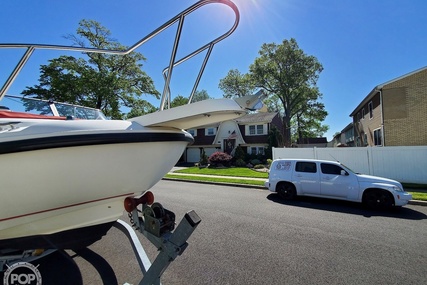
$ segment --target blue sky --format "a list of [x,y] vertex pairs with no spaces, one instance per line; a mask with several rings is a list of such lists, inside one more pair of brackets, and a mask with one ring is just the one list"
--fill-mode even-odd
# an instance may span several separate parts
[[[213,51],[198,89],[205,89],[211,97],[220,98],[223,94],[218,88],[219,81],[233,68],[245,74],[256,58],[263,43],[280,43],[285,39],[295,38],[301,48],[306,54],[315,56],[324,67],[317,85],[323,95],[322,100],[329,114],[325,122],[331,128],[325,135],[330,140],[334,133],[342,130],[351,120],[349,115],[359,103],[375,86],[423,67],[427,65],[427,1],[423,0],[251,0],[234,0],[240,11],[240,23],[235,33],[217,45]],[[80,19],[90,19],[98,21],[112,32],[112,36],[122,44],[129,46],[186,8],[198,1],[192,0],[83,0],[64,1],[50,0],[16,0],[0,2],[0,43],[20,43],[71,44],[62,36],[75,33]],[[223,5],[211,4],[202,8],[185,20],[178,57],[208,42],[230,28],[234,20],[232,10]],[[164,90],[161,71],[168,63],[175,29],[170,29],[138,50],[147,58],[143,68],[154,80],[158,91]],[[203,54],[174,69],[171,86],[173,96],[190,94]],[[47,59],[58,57],[58,53],[42,51],[35,54],[8,93],[17,95],[27,86],[36,84],[39,77],[38,66],[46,63]],[[1,83],[12,69],[11,63],[19,59],[23,51],[15,52],[0,50]],[[160,103],[149,99],[156,107]]]

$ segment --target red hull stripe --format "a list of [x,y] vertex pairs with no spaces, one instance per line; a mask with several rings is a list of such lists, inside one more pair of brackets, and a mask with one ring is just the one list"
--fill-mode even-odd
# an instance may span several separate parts
[[125,194],[114,196],[99,199],[78,203],[69,205],[50,209],[34,212],[16,216],[0,219],[0,222],[9,220],[16,219],[28,216],[35,215],[48,212],[74,207],[78,206],[97,202],[116,198],[121,197],[126,197],[132,195],[134,195],[134,193],[128,193],[126,194]]

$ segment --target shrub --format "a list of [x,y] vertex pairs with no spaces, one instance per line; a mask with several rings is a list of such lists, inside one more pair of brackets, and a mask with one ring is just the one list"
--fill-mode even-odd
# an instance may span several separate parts
[[205,151],[206,150],[202,149],[201,155],[199,163],[200,166],[206,166],[208,163],[208,158],[206,154],[205,155]]
[[234,158],[236,161],[240,159],[243,160],[245,159],[245,154],[246,156],[245,152],[241,146],[237,146],[235,150],[234,157]]
[[243,159],[239,159],[233,164],[237,167],[246,167],[246,163]]
[[267,159],[267,164],[269,169],[273,160],[271,159]]
[[253,159],[249,162],[253,165],[261,164],[261,161],[258,159]]
[[222,152],[214,152],[209,158],[209,163],[213,165],[213,166],[217,166],[221,164],[225,166],[229,165],[230,160],[231,162],[232,157],[226,153]]
[[255,169],[263,169],[266,167],[262,164],[258,164],[253,167]]

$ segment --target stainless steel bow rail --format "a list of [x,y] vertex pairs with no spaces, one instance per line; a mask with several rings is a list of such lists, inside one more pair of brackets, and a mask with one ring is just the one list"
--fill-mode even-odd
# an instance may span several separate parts
[[[48,50],[59,50],[89,53],[114,54],[119,55],[126,55],[134,51],[153,38],[176,23],[178,23],[177,29],[168,67],[163,70],[163,75],[165,79],[165,83],[161,99],[160,110],[164,109],[167,101],[170,106],[170,84],[173,68],[178,65],[197,55],[206,50],[207,50],[204,60],[200,69],[189,98],[189,104],[197,88],[213,48],[215,44],[221,41],[234,32],[238,25],[240,16],[237,6],[230,0],[201,0],[180,13],[144,37],[126,50],[113,50],[92,48],[71,46],[56,45],[38,44],[0,44],[0,49],[10,49],[25,48],[26,51],[0,90],[0,101],[12,84],[35,50],[41,49]],[[235,15],[235,20],[233,25],[228,31],[196,50],[177,60],[176,56],[183,27],[185,17],[205,5],[214,3],[223,4],[233,9]]]

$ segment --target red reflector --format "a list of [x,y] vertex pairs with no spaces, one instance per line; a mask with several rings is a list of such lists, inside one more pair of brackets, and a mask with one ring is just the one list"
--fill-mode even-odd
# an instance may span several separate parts
[[154,196],[152,192],[150,191],[146,191],[142,196],[138,198],[132,197],[127,197],[124,201],[124,207],[127,212],[132,212],[138,205],[142,204],[146,204],[150,205],[154,203]]

